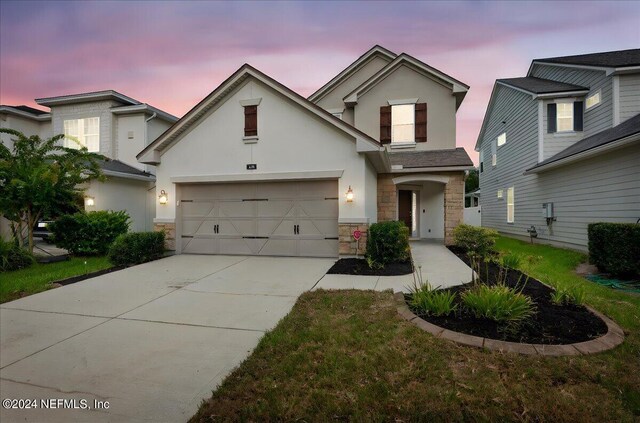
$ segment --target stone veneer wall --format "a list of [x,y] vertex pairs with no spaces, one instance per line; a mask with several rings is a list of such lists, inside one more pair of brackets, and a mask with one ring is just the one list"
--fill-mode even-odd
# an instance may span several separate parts
[[[366,250],[366,246],[368,231],[368,224],[339,224],[339,255],[357,255],[363,255]],[[361,237],[358,243],[355,241],[352,235],[355,230],[359,230],[361,233]]]
[[445,185],[444,192],[444,212],[445,220],[444,224],[445,236],[445,244],[450,246],[453,242],[453,229],[459,224],[463,223],[464,191],[464,172],[457,172],[419,173],[411,174],[407,173],[397,174],[378,174],[377,199],[378,215],[378,221],[388,221],[397,219],[397,190],[396,186],[393,182],[393,178],[399,176],[419,175],[438,176],[445,176],[449,178],[449,182]]
[[164,230],[166,234],[165,243],[165,247],[169,250],[176,250],[176,227],[175,223],[154,223],[154,231],[160,231]]

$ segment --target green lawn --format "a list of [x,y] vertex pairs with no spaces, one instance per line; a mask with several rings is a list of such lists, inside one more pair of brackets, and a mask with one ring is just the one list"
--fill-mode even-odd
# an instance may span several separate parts
[[28,268],[10,272],[6,272],[0,273],[0,303],[2,303],[49,289],[51,288],[52,282],[105,269],[112,267],[112,265],[106,257],[86,257],[84,258],[72,258],[67,261],[48,264],[41,264],[37,263]]
[[592,356],[564,357],[533,357],[479,350],[437,339],[398,317],[391,292],[380,293],[369,291],[317,291],[302,294],[292,311],[273,331],[266,334],[250,357],[234,371],[202,406],[192,421],[246,420],[253,421],[291,420],[314,421],[417,421],[637,421],[640,417],[640,297],[617,292],[595,285],[573,274],[573,267],[586,258],[581,254],[545,246],[534,246],[501,237],[497,247],[502,251],[515,251],[527,256],[523,267],[532,275],[558,287],[577,283],[586,289],[588,303],[614,318],[627,333],[624,344],[614,350]]

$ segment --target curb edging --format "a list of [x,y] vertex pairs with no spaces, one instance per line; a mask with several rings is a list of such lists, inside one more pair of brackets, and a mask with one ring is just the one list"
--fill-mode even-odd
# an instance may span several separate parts
[[518,353],[525,355],[556,356],[585,355],[594,354],[615,348],[624,341],[624,332],[615,322],[589,306],[585,306],[589,311],[604,321],[608,329],[606,334],[598,338],[583,342],[571,344],[529,344],[512,342],[480,337],[446,329],[426,321],[414,314],[409,308],[402,292],[397,292],[393,294],[396,301],[398,314],[406,320],[412,323],[422,330],[427,332],[438,338],[446,339],[462,345],[486,349],[494,351]]

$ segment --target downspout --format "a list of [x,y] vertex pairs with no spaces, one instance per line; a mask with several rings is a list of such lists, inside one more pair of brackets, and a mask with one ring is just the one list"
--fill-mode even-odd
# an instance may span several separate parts
[[[145,119],[144,136],[144,144],[143,148],[146,148],[149,142],[148,137],[148,133],[147,129],[148,123],[152,120],[157,117],[157,112],[153,112],[153,113],[149,118]],[[145,171],[149,172],[149,168],[148,165],[145,165]]]

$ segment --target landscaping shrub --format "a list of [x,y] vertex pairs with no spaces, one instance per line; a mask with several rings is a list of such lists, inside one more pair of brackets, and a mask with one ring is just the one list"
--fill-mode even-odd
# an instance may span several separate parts
[[534,314],[534,304],[531,298],[512,288],[501,285],[490,286],[482,284],[472,289],[463,292],[461,297],[464,305],[475,317],[489,319],[499,323],[514,324],[519,324]]
[[463,224],[460,225],[456,226],[453,232],[454,240],[455,245],[463,249],[469,254],[477,255],[482,258],[485,258],[495,254],[495,243],[498,236],[497,231],[490,229]]
[[121,266],[144,263],[150,261],[160,258],[164,254],[165,233],[161,231],[159,232],[148,232],[128,233],[119,236],[112,245],[109,252],[109,258],[114,265]]
[[588,224],[588,237],[589,259],[591,263],[597,266],[600,271],[608,273],[618,277],[627,278],[634,278],[640,276],[640,224],[612,223],[601,223]]
[[457,307],[454,303],[456,294],[450,291],[445,291],[434,289],[427,280],[425,283],[414,283],[414,286],[409,288],[411,295],[411,305],[417,309],[428,315],[435,316],[446,316],[456,311]]
[[34,263],[34,259],[28,250],[21,248],[14,242],[8,242],[0,239],[0,271],[11,271],[29,267]]
[[87,213],[83,212],[63,216],[48,225],[53,235],[53,241],[56,246],[66,249],[72,254],[89,256],[106,254],[114,241],[118,236],[127,232],[129,228],[129,215],[124,211],[93,211]]
[[372,224],[369,228],[366,249],[366,257],[371,266],[383,266],[389,263],[396,262],[403,262],[409,260],[410,255],[409,242],[409,229],[402,221],[390,221]]
[[585,292],[582,290],[574,287],[570,289],[563,288],[559,288],[552,292],[551,296],[551,300],[554,304],[559,305],[571,304],[576,305],[583,305],[585,301]]

